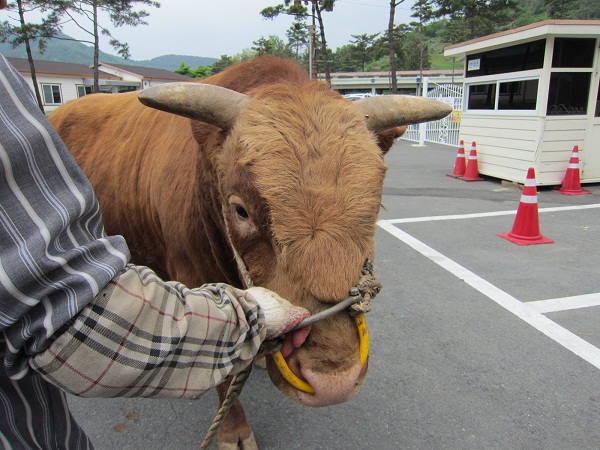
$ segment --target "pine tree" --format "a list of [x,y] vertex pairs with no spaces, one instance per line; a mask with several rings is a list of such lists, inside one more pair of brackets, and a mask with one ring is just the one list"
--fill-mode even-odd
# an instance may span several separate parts
[[368,35],[370,34],[350,35],[355,39],[350,43],[355,46],[356,50],[356,54],[358,58],[359,62],[359,67],[361,67],[361,71],[365,71],[365,66],[369,59],[373,51],[373,47],[375,40],[379,35],[381,33],[376,33]]
[[[449,17],[449,24],[460,23],[463,36],[467,39],[471,39],[493,33],[500,30],[510,28],[512,23],[517,18],[517,8],[518,4],[517,0],[463,0],[459,1],[451,0],[433,0],[432,4],[438,6],[438,10],[432,10],[432,17]],[[456,32],[459,29],[454,26]]]
[[396,59],[397,51],[397,43],[395,33],[395,11],[397,6],[401,4],[404,0],[390,0],[390,10],[388,24],[387,35],[389,54],[391,82],[391,94],[398,94],[397,79],[397,63]]
[[286,36],[288,39],[288,46],[294,51],[296,59],[300,59],[300,50],[303,48],[308,46],[309,33],[306,26],[303,21],[296,19],[291,26],[286,32]]

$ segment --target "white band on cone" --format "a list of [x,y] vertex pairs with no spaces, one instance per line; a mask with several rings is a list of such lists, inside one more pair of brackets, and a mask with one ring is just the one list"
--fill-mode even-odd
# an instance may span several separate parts
[[521,198],[521,203],[527,203],[529,204],[538,203],[538,199],[537,195],[522,195]]

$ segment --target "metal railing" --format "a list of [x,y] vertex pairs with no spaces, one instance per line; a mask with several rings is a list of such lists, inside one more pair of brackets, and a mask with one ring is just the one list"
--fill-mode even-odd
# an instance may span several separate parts
[[462,113],[462,87],[454,84],[440,85],[433,83],[437,86],[430,90],[429,87],[430,80],[424,77],[423,84],[423,96],[429,98],[433,98],[453,106],[453,112],[442,119],[435,121],[414,125],[410,125],[402,137],[404,139],[417,142],[421,145],[424,145],[425,141],[454,146],[458,146],[459,140],[460,125]]

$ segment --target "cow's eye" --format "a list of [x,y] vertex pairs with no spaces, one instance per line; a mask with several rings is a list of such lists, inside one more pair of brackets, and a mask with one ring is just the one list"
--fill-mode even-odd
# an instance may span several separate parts
[[235,210],[238,216],[244,219],[247,219],[249,216],[247,211],[240,205],[235,205]]
[[241,198],[235,195],[231,195],[228,200],[229,206],[229,210],[230,230],[233,234],[239,238],[247,238],[256,236],[258,232],[251,215],[252,212]]
[[229,199],[229,204],[231,209],[239,219],[245,220],[249,220],[249,214],[246,206],[243,200],[239,196],[232,195]]

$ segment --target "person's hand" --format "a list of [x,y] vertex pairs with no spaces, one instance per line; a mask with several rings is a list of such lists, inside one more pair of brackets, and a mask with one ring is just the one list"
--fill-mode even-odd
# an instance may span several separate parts
[[293,332],[289,332],[302,321],[306,317],[310,315],[309,311],[304,308],[293,305],[278,295],[274,292],[262,287],[251,287],[245,291],[254,298],[260,306],[264,313],[267,331],[266,339],[271,340],[285,335],[285,339],[281,351],[284,356],[288,355],[296,348],[300,347],[306,339],[310,331],[310,326]]

